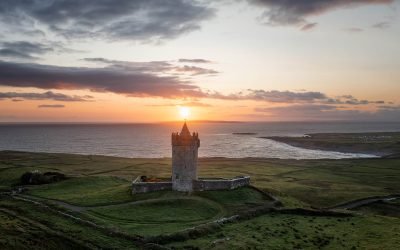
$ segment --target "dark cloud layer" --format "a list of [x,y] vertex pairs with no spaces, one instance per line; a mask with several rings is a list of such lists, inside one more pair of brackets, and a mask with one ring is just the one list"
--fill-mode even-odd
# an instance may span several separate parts
[[196,101],[193,101],[189,102],[185,102],[177,104],[171,103],[163,104],[159,104],[147,105],[145,106],[152,107],[174,107],[178,106],[193,107],[212,107],[212,105],[205,103]]
[[0,57],[5,58],[13,58],[22,59],[37,59],[37,58],[29,54],[21,52],[16,50],[5,48],[0,48]]
[[196,96],[204,96],[198,87],[183,80],[175,76],[162,76],[148,70],[148,66],[144,69],[137,67],[125,68],[121,66],[110,66],[99,68],[75,67],[65,67],[45,65],[30,63],[17,63],[0,61],[0,85],[18,87],[33,87],[43,89],[87,89],[97,92],[110,92],[132,96],[143,96],[166,97],[171,98],[175,97]]
[[47,53],[54,52],[61,52],[70,53],[83,52],[76,50],[70,49],[65,47],[63,43],[59,42],[48,42],[44,43],[23,41],[6,41],[4,42],[0,42],[0,57],[8,59],[21,59],[34,60],[39,59],[39,57]]
[[0,21],[5,25],[19,27],[23,26],[27,29],[32,28],[32,33],[35,29],[33,23],[36,22],[59,35],[67,37],[102,38],[113,40],[117,39],[132,40],[160,40],[174,38],[185,33],[199,29],[201,22],[208,19],[214,15],[214,10],[196,1],[179,0],[69,0],[2,0],[0,3]]
[[0,42],[0,56],[10,58],[30,59],[34,59],[38,58],[35,56],[44,54],[48,52],[53,51],[53,48],[50,47],[39,43],[23,41],[18,41],[16,42]]
[[251,3],[266,9],[263,13],[261,18],[269,25],[297,25],[303,27],[303,28],[310,24],[307,19],[308,17],[317,15],[336,9],[341,8],[352,7],[370,4],[388,4],[393,2],[393,0],[354,0],[350,1],[346,0],[298,0],[294,1],[288,0],[247,0]]
[[390,27],[390,23],[388,22],[378,22],[380,23],[376,23],[372,25],[373,28],[380,29],[385,29]]
[[250,100],[271,102],[282,103],[287,103],[310,102],[323,101],[329,99],[325,94],[320,92],[306,91],[302,92],[282,91],[273,90],[269,91],[264,90],[260,89],[256,90],[252,89],[248,89],[248,90],[241,92],[233,94],[227,95],[223,95],[219,93],[208,93],[208,96],[213,98],[229,100]]
[[332,120],[355,121],[398,121],[400,118],[400,107],[396,106],[392,106],[378,107],[377,111],[370,112],[351,109],[344,109],[338,106],[332,105],[308,104],[294,105],[277,107],[273,107],[255,108],[256,112],[264,114],[269,118],[276,118],[280,120],[291,121],[296,121],[313,120],[317,121]]
[[189,65],[179,66],[174,64],[168,61],[161,61],[141,62],[119,61],[115,60],[111,60],[103,58],[85,58],[82,60],[89,62],[99,63],[110,66],[110,67],[123,69],[131,71],[147,72],[156,73],[165,73],[170,74],[174,72],[181,73],[185,73],[189,74],[193,76],[204,75],[214,75],[219,73],[218,71],[211,69],[204,68],[195,66],[187,66]]
[[[255,89],[248,89],[244,91],[231,94],[226,94],[202,89],[189,80],[185,80],[178,72],[195,75],[216,73],[216,71],[195,67],[184,67],[176,66],[166,61],[140,62],[130,62],[109,60],[102,58],[89,58],[85,61],[101,63],[104,67],[65,67],[45,65],[30,63],[20,63],[0,61],[0,86],[23,87],[33,87],[41,89],[72,89],[76,90],[83,89],[98,92],[109,92],[137,97],[189,98],[205,98],[227,100],[248,100],[277,103],[303,103],[337,105],[352,105],[385,104],[384,101],[359,100],[351,95],[346,95],[333,98],[321,92],[315,91],[303,91],[299,92]],[[70,96],[59,94],[50,91],[42,94],[1,93],[0,98],[29,99],[41,98],[64,101],[88,101],[91,97]]]
[[364,29],[355,27],[349,27],[351,28],[346,28],[345,31],[352,33],[359,33],[364,31]]
[[[235,101],[248,100],[271,103],[286,103],[306,105],[313,105],[308,108],[330,109],[339,105],[347,107],[354,107],[358,105],[384,105],[384,101],[359,100],[351,95],[346,95],[335,97],[330,97],[319,91],[303,91],[299,92],[255,89],[248,89],[244,91],[231,94],[223,94],[218,92],[202,89],[189,80],[185,80],[178,71],[183,68],[183,73],[200,74],[213,72],[202,72],[203,68],[193,67],[186,68],[174,65],[166,61],[140,62],[132,62],[109,60],[102,58],[87,58],[86,61],[102,64],[102,67],[63,67],[28,63],[0,62],[0,86],[23,87],[33,87],[41,89],[70,89],[77,90],[82,89],[97,92],[110,92],[123,95],[137,97],[189,98],[206,98]],[[0,93],[0,99],[8,99],[21,100],[25,99],[34,100],[78,101],[92,101],[92,96],[70,96],[49,91],[44,93],[18,93],[14,92]],[[196,102],[191,104],[195,106]]]
[[185,72],[190,74],[194,76],[199,75],[214,75],[219,73],[219,72],[215,70],[202,68],[200,67],[184,65],[183,67],[177,67],[174,69],[178,72]]
[[312,114],[329,111],[336,110],[336,106],[326,105],[302,104],[300,105],[295,105],[276,107],[259,108],[255,108],[256,113],[257,112],[269,112],[273,114],[280,114],[280,115],[284,113],[287,115],[291,115],[302,116],[310,114]]
[[184,58],[180,59],[177,61],[184,63],[197,63],[195,64],[204,63],[211,63],[213,62],[205,59],[198,59],[200,58],[194,59],[182,59]]
[[364,100],[360,100],[351,95],[345,95],[332,98],[321,92],[315,91],[303,91],[299,92],[287,91],[282,91],[272,90],[268,91],[260,89],[256,90],[252,89],[248,89],[248,90],[234,94],[228,95],[222,95],[218,93],[208,93],[208,96],[213,98],[231,100],[249,100],[262,101],[276,103],[319,104],[324,105],[328,107],[327,105],[357,105],[380,104],[385,104],[385,102],[381,100],[376,101]]
[[52,105],[54,104],[41,104],[43,105],[38,105],[38,108],[65,108],[65,105],[56,104]]
[[40,93],[36,93],[14,92],[0,92],[0,100],[5,99],[11,99],[15,102],[21,101],[24,100],[52,100],[56,101],[73,102],[83,102],[92,101],[93,97],[88,95],[84,96],[70,95],[66,95],[61,93],[57,93],[50,91],[46,91],[48,92]]
[[385,104],[385,101],[380,100],[376,101],[364,100],[360,100],[351,95],[342,95],[344,96],[339,96],[335,98],[329,98],[326,100],[324,100],[324,103],[329,104],[340,104],[355,105],[359,105],[378,104]]
[[319,24],[315,23],[308,23],[303,26],[301,28],[302,31],[308,31],[313,29]]

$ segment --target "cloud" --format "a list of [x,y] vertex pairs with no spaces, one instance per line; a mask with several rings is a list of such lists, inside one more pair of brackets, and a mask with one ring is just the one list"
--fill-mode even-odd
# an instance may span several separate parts
[[1,47],[12,50],[17,51],[28,54],[43,54],[50,51],[54,51],[53,50],[52,48],[47,46],[40,43],[23,41],[17,41],[15,42],[1,42],[0,45]]
[[389,4],[393,2],[393,0],[354,0],[350,1],[346,0],[298,0],[294,1],[282,0],[248,0],[249,3],[262,7],[265,10],[260,18],[265,21],[266,24],[274,26],[293,25],[303,27],[311,22],[307,21],[308,17],[319,15],[335,9],[353,7],[370,4]]
[[303,104],[301,105],[294,105],[286,106],[272,107],[258,108],[260,107],[253,109],[257,112],[265,112],[270,113],[274,115],[279,114],[277,115],[282,115],[283,113],[286,115],[298,117],[299,115],[302,116],[308,115],[313,114],[311,115],[319,114],[322,112],[336,110],[336,106],[326,105],[325,105]]
[[[31,63],[21,63],[0,61],[0,86],[7,86],[23,88],[31,87],[50,90],[89,90],[93,92],[109,92],[134,97],[145,97],[180,98],[202,98],[237,101],[245,100],[274,103],[337,105],[356,106],[354,105],[386,104],[381,100],[376,101],[366,100],[360,100],[350,95],[331,97],[322,92],[314,91],[286,91],[255,89],[250,89],[230,94],[226,94],[201,88],[180,74],[176,74],[177,70],[184,68],[184,73],[189,73],[193,75],[213,73],[200,67],[188,68],[176,66],[166,61],[140,62],[130,62],[109,60],[101,58],[89,58],[85,61],[103,64],[102,66],[92,67],[66,67],[46,65]],[[61,101],[92,101],[92,96],[69,96],[49,91],[44,93],[0,93],[0,98],[39,100],[47,99]]]
[[213,62],[205,59],[179,59],[178,62],[185,63],[193,63],[197,64],[206,63],[204,64],[208,63],[212,63]]
[[364,31],[364,29],[360,28],[352,27],[350,28],[346,28],[345,31],[352,33],[359,33]]
[[15,27],[23,27],[29,30],[35,31],[37,26],[42,26],[54,33],[69,38],[98,38],[112,40],[146,41],[151,40],[161,40],[174,38],[186,33],[199,29],[202,22],[214,16],[214,10],[197,1],[177,0],[88,0],[34,0],[30,1],[4,0],[0,2],[0,22],[10,27],[10,31]]
[[384,105],[380,105],[382,106],[378,106],[379,110],[386,111],[400,111],[400,106],[396,106]]
[[313,102],[313,101],[326,99],[327,97],[326,95],[320,92],[308,91],[310,92],[298,92],[284,91],[280,91],[272,90],[274,91],[256,90],[251,90],[251,91],[248,95],[251,99],[258,100],[262,100],[272,102]]
[[12,99],[14,102],[26,100],[52,100],[56,101],[73,102],[83,102],[92,101],[93,97],[88,95],[84,96],[80,96],[74,95],[73,96],[67,95],[61,93],[57,93],[50,91],[46,91],[48,92],[40,93],[32,93],[10,92],[0,92],[0,100],[5,99]]
[[24,53],[14,50],[5,48],[1,48],[0,51],[0,57],[5,58],[12,58],[25,59],[29,59],[33,60],[37,59],[37,58],[29,54]]
[[145,106],[152,107],[175,107],[179,106],[194,107],[211,107],[213,106],[209,104],[196,101],[191,101],[193,102],[185,102],[177,104],[170,103],[162,104],[157,104],[147,105]]
[[38,108],[65,108],[65,105],[55,104],[55,105],[41,104],[43,105],[38,105]]
[[271,102],[282,103],[310,102],[321,101],[329,99],[324,93],[311,91],[302,92],[282,91],[272,90],[268,91],[260,89],[255,90],[251,89],[247,89],[249,90],[228,95],[223,95],[219,93],[208,93],[208,96],[211,98],[231,100],[250,100]]
[[315,23],[308,23],[306,24],[302,27],[301,28],[302,31],[308,31],[313,29],[319,24]]
[[0,85],[4,86],[21,87],[33,87],[41,89],[87,89],[96,92],[110,92],[132,96],[140,97],[147,96],[172,98],[177,97],[204,97],[205,94],[196,86],[191,83],[176,76],[166,76],[161,73],[155,72],[149,65],[156,65],[155,67],[163,67],[163,63],[138,64],[136,67],[123,65],[114,65],[103,67],[90,68],[86,67],[66,67],[28,63],[20,63],[0,61]]
[[202,75],[214,75],[219,73],[218,71],[211,69],[202,68],[202,67],[183,65],[185,66],[178,66],[168,61],[161,61],[141,62],[119,61],[115,60],[111,60],[103,58],[84,58],[83,61],[98,63],[110,66],[114,68],[119,68],[127,70],[144,72],[172,74],[177,72],[178,73],[185,73],[189,74],[193,76]]
[[59,42],[53,42],[45,44],[44,43],[21,41],[14,41],[12,42],[8,41],[6,42],[0,42],[0,57],[3,57],[11,59],[23,59],[36,60],[40,56],[50,52],[67,52],[69,53],[78,52],[78,51],[66,48],[65,48],[63,44]]
[[180,106],[195,107],[210,107],[214,106],[209,104],[196,101],[192,101],[194,102],[187,102],[180,104]]
[[328,105],[332,105],[357,106],[360,105],[372,105],[385,104],[385,101],[381,100],[376,101],[366,100],[360,100],[351,95],[346,95],[338,96],[333,98],[329,96],[324,93],[316,91],[302,91],[298,92],[288,91],[268,90],[270,91],[259,89],[256,90],[252,89],[248,89],[245,91],[226,95],[216,92],[206,92],[208,98],[228,100],[236,101],[237,100],[248,100],[265,102],[274,103],[286,103],[308,105],[312,105],[313,108],[318,107],[315,105],[320,105],[319,108],[323,107],[327,108],[332,107]]
[[388,22],[378,22],[380,23],[376,23],[372,25],[372,28],[381,29],[386,29],[390,27],[390,23]]
[[380,100],[376,101],[364,100],[360,100],[351,95],[344,95],[334,98],[330,98],[324,101],[324,103],[329,104],[340,104],[355,105],[359,105],[378,104],[385,104],[385,101]]
[[9,58],[28,59],[37,59],[37,55],[41,55],[53,50],[52,48],[44,45],[40,43],[29,42],[23,41],[18,41],[16,42],[0,42],[0,56],[3,57]]
[[83,60],[89,62],[98,64],[109,67],[115,69],[127,70],[131,71],[142,72],[152,73],[172,71],[176,66],[167,61],[160,61],[140,62],[124,61],[105,59],[107,58],[85,58],[81,60]]
[[265,113],[269,119],[276,119],[288,121],[303,121],[307,120],[322,121],[332,121],[336,120],[349,121],[398,121],[400,118],[400,107],[386,108],[380,108],[375,111],[365,111],[350,109],[344,109],[338,106],[332,105],[305,104],[303,105],[291,105],[287,106],[255,108],[255,111],[261,113]]
[[210,69],[209,69],[193,66],[184,65],[183,67],[177,67],[174,69],[178,72],[190,73],[192,76],[201,75],[214,75],[219,73],[220,72]]

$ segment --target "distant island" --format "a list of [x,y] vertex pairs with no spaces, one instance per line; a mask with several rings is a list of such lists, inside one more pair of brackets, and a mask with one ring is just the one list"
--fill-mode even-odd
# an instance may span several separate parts
[[190,120],[191,123],[246,123],[242,121],[237,121],[221,120]]
[[231,134],[235,135],[257,135],[257,133],[247,132],[235,132]]

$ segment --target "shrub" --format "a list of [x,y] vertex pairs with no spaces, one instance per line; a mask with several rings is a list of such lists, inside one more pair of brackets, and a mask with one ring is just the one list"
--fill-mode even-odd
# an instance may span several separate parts
[[20,181],[22,185],[38,185],[51,183],[59,181],[66,179],[66,177],[64,174],[56,172],[47,172],[43,174],[39,171],[35,170],[36,171],[26,172],[20,177]]

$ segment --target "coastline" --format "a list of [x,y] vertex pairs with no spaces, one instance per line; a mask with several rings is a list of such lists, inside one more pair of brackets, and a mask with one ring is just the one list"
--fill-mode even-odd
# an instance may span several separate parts
[[259,138],[271,140],[287,144],[291,146],[314,150],[332,151],[344,153],[349,153],[372,154],[381,157],[391,157],[400,154],[400,132],[369,132],[367,133],[315,133],[307,134],[302,137],[279,136],[259,137]]

